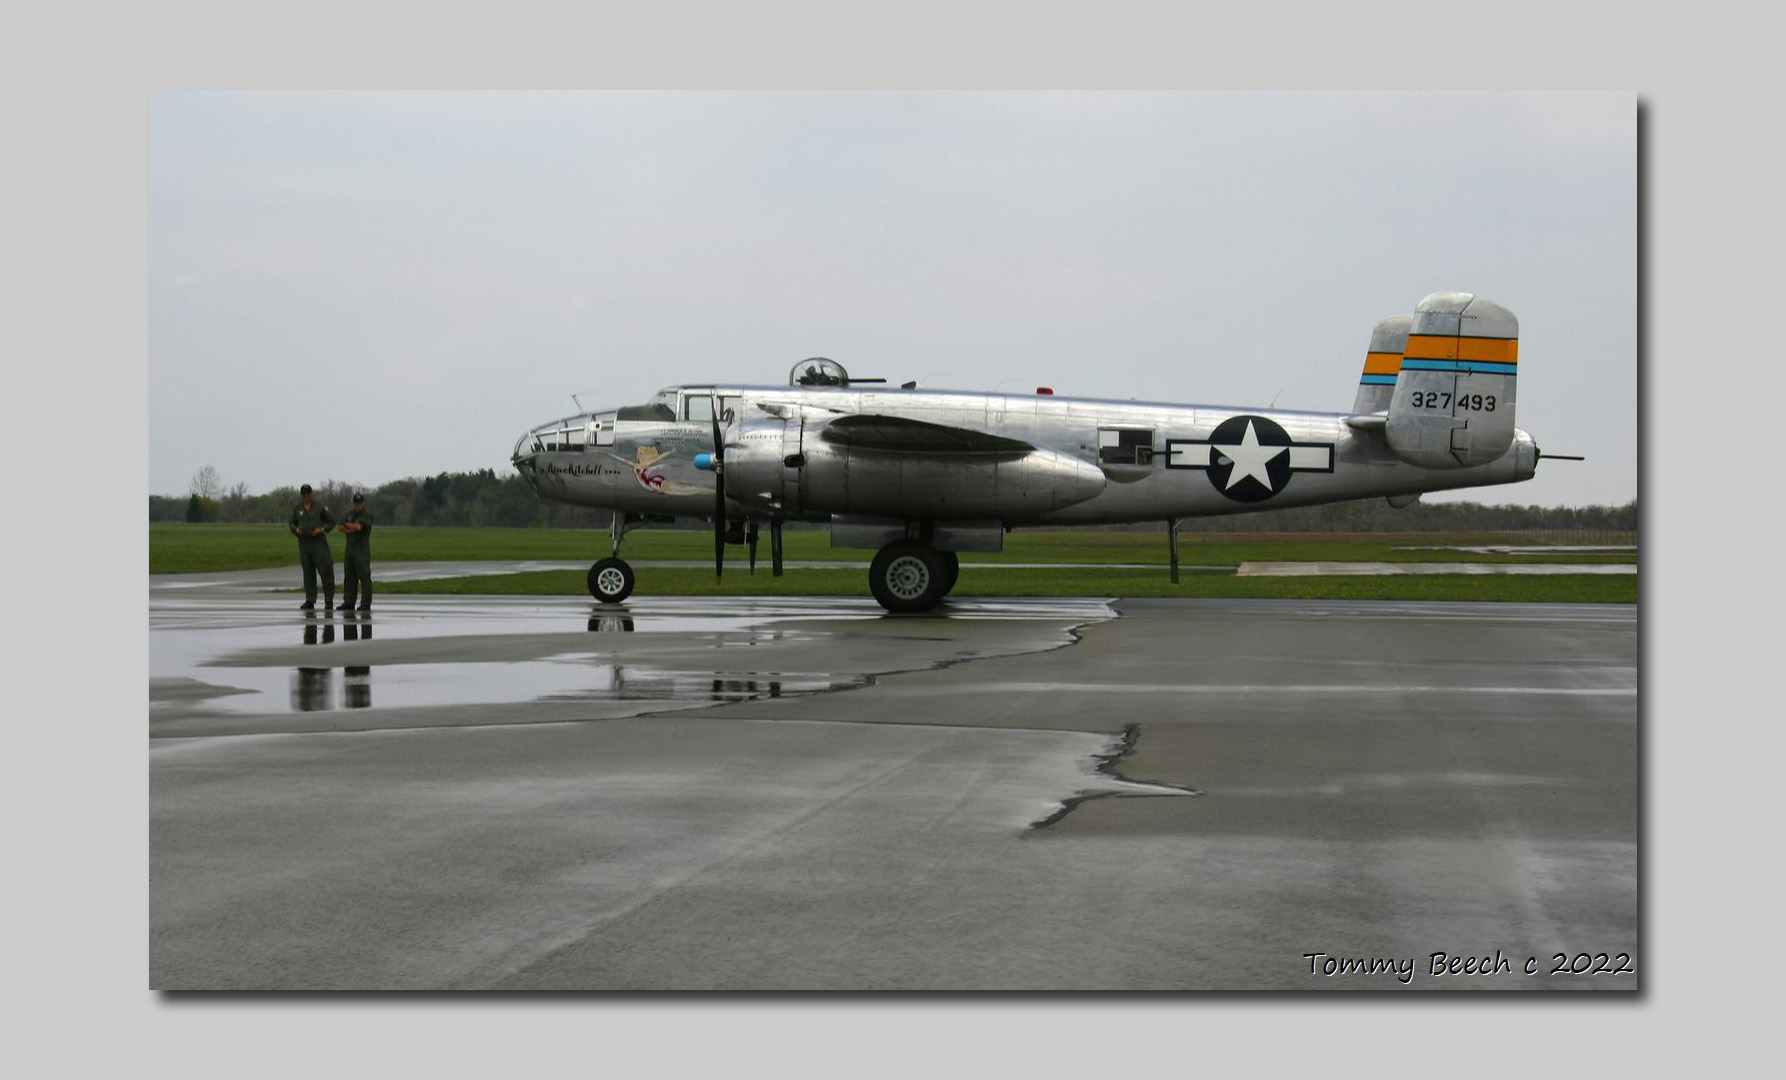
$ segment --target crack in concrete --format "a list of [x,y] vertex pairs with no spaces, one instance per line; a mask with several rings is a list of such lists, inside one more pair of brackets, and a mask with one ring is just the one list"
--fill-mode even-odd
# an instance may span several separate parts
[[1169,783],[1156,781],[1137,781],[1117,771],[1116,763],[1133,751],[1140,737],[1140,724],[1128,724],[1113,742],[1110,750],[1104,754],[1094,756],[1094,772],[1126,785],[1167,789],[1154,792],[1113,790],[1085,791],[1064,800],[1055,812],[1030,824],[1028,835],[1053,826],[1082,804],[1093,799],[1173,797],[1183,795],[1202,795],[1202,790]]

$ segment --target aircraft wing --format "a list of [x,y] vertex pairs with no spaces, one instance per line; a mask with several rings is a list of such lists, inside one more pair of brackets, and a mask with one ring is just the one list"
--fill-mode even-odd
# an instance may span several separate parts
[[824,440],[860,449],[920,453],[972,453],[1025,454],[1037,449],[1033,444],[1021,440],[977,430],[888,415],[851,414],[840,417],[824,425],[819,434]]

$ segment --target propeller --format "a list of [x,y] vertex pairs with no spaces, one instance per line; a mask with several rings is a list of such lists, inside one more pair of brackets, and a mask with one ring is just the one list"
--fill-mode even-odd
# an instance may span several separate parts
[[750,572],[753,576],[756,559],[759,534],[758,524],[755,520],[751,520],[748,525],[747,537],[749,568]]
[[718,412],[716,408],[711,418],[714,448],[711,466],[715,479],[714,545],[716,584],[722,584],[725,538],[727,527],[725,485],[723,462],[724,458],[723,436],[720,426]]

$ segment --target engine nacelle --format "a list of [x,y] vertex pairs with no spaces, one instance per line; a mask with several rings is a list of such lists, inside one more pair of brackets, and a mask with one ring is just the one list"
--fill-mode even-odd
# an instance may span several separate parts
[[747,421],[728,432],[725,457],[727,495],[752,508],[776,510],[790,516],[813,514],[868,515],[930,520],[1021,519],[1090,499],[1103,491],[1108,481],[1095,464],[1048,449],[948,450],[905,450],[863,446],[825,437],[825,423],[794,418]]

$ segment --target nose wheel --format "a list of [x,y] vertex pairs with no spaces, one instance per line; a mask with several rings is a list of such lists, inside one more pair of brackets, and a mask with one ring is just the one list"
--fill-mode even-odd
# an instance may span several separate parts
[[590,569],[587,580],[589,592],[595,599],[604,603],[618,603],[626,599],[633,590],[636,580],[636,575],[628,563],[618,557],[607,557],[596,562]]

